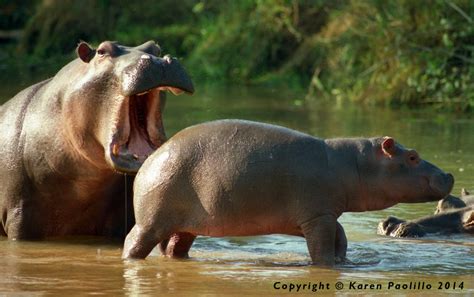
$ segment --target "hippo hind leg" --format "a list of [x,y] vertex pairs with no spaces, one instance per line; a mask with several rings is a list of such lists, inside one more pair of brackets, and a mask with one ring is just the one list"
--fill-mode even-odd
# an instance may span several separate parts
[[156,245],[162,241],[167,239],[172,234],[164,232],[161,232],[157,230],[144,230],[136,224],[126,237],[122,257],[124,259],[143,259],[147,257]]
[[4,228],[3,224],[0,224],[0,236],[7,236],[6,232]]
[[348,246],[347,242],[347,238],[345,234],[344,230],[342,226],[339,222],[337,222],[336,229],[335,253],[335,259],[336,263],[341,263],[346,261],[347,246]]
[[182,232],[173,234],[170,238],[160,242],[159,246],[162,254],[168,257],[175,258],[187,258],[189,257],[188,253],[193,243],[196,236],[190,233]]

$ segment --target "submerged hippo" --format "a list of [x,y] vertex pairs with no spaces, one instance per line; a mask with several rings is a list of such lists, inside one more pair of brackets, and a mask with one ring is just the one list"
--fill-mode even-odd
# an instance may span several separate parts
[[192,82],[177,60],[168,56],[160,58],[160,48],[151,41],[136,47],[127,47],[106,40],[95,50],[82,41],[77,48],[78,58],[65,66],[54,77],[27,88],[3,105],[0,110],[0,210],[1,216],[0,235],[6,235],[12,239],[35,239],[49,236],[72,235],[118,235],[124,231],[124,176],[118,172],[135,173],[147,157],[166,140],[162,122],[162,113],[165,102],[164,90],[193,93]]
[[377,233],[380,235],[385,235],[395,237],[422,237],[428,234],[443,234],[470,233],[474,234],[474,197],[463,189],[461,194],[461,198],[449,195],[439,201],[434,215],[427,216],[416,220],[408,221],[391,216],[379,223]]
[[437,207],[435,211],[435,214],[455,209],[463,208],[469,205],[474,205],[474,195],[470,195],[470,194],[467,190],[463,188],[461,191],[461,197],[459,198],[452,195],[448,195],[447,197],[442,199],[438,202]]
[[334,265],[336,257],[344,257],[347,248],[344,230],[336,219],[345,211],[357,212],[382,209],[401,202],[409,203],[438,200],[449,193],[453,185],[453,175],[445,173],[433,165],[421,159],[415,151],[406,149],[389,137],[349,139],[332,139],[324,140],[278,126],[239,120],[221,120],[198,125],[183,130],[171,138],[151,156],[147,160],[139,171],[134,184],[134,206],[136,224],[126,238],[123,254],[123,258],[145,258],[157,244],[170,256],[186,257],[196,235],[219,236],[245,236],[278,233],[305,237],[313,264]]

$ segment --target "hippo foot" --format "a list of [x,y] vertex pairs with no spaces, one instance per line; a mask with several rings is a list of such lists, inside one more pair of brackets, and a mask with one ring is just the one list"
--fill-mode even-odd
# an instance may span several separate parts
[[350,262],[346,257],[342,257],[336,256],[335,259],[335,264],[344,264],[348,262]]
[[159,247],[162,254],[168,257],[173,258],[184,259],[189,258],[188,252],[192,245],[196,236],[190,233],[180,232],[182,233],[177,233],[173,234],[170,238],[160,242]]
[[356,263],[352,261],[345,257],[343,258],[336,256],[335,259],[335,264],[338,265],[356,265]]

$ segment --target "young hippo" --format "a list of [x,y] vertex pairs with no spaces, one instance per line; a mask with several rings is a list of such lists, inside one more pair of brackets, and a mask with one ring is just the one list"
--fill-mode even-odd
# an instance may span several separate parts
[[468,193],[465,189],[462,189],[461,198],[449,195],[438,202],[435,214],[411,221],[407,221],[391,216],[379,223],[377,233],[381,235],[385,235],[395,237],[422,237],[428,234],[444,234],[467,233],[474,233],[474,197]]
[[416,151],[405,148],[389,137],[322,140],[290,129],[267,124],[238,120],[221,120],[189,127],[176,134],[147,159],[139,171],[134,184],[134,209],[137,223],[127,236],[124,246],[123,258],[145,258],[159,242],[163,252],[170,256],[186,257],[196,235],[217,236],[246,236],[278,233],[305,237],[312,262],[317,265],[334,266],[336,256],[345,256],[346,246],[344,230],[336,219],[345,211],[357,212],[383,209],[401,202],[409,203],[439,200],[449,193],[453,185],[454,177],[420,158]]

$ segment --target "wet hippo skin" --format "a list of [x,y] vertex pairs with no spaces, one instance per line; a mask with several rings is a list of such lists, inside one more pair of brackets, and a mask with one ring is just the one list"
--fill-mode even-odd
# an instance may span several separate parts
[[434,215],[430,215],[416,220],[408,221],[391,216],[379,223],[377,233],[380,235],[385,235],[395,237],[422,237],[431,234],[442,234],[446,235],[460,233],[465,233],[474,234],[474,197],[468,193],[464,188],[460,198],[452,195],[449,195],[439,201]]
[[318,265],[333,266],[336,258],[345,256],[347,245],[345,233],[337,218],[345,211],[357,212],[382,209],[400,202],[408,203],[438,200],[449,193],[453,184],[453,177],[420,158],[415,150],[406,149],[389,137],[322,140],[287,128],[260,123],[238,120],[221,120],[194,126],[183,130],[171,138],[145,161],[136,178],[134,186],[134,207],[136,224],[126,238],[123,254],[123,258],[145,258],[156,245],[160,243],[160,249],[169,256],[186,257],[195,237],[199,235],[216,236],[246,236],[278,233],[305,237],[312,262]]
[[463,208],[467,206],[473,206],[474,204],[474,195],[471,195],[467,190],[463,188],[461,191],[461,195],[462,196],[458,197],[452,195],[448,195],[447,197],[442,199],[438,202],[437,207],[435,211],[435,214],[461,208]]
[[193,93],[192,82],[177,60],[169,56],[161,57],[160,47],[151,41],[136,47],[127,47],[106,40],[95,50],[83,41],[77,47],[78,58],[66,65],[52,78],[25,89],[3,105],[0,110],[0,148],[2,156],[0,160],[0,209],[1,216],[0,233],[11,239],[36,239],[51,236],[74,235],[124,235],[124,173],[134,174],[149,155],[166,140],[162,119],[162,114],[165,104],[165,91]]

